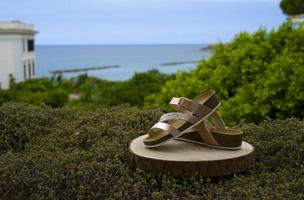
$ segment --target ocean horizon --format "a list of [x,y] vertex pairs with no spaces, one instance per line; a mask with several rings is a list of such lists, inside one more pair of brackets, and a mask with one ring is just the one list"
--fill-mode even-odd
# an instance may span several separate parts
[[[124,44],[101,45],[73,45],[36,45],[36,55],[37,77],[52,77],[51,71],[96,67],[111,66],[115,65],[120,67],[86,72],[89,76],[93,76],[104,79],[116,81],[122,80],[126,80],[132,77],[135,72],[144,72],[153,69],[157,69],[162,72],[170,74],[182,70],[191,70],[197,65],[196,61],[204,59],[211,55],[211,51],[206,50],[202,52],[202,48],[206,48],[208,44]],[[75,77],[84,72],[64,73],[65,78]]]

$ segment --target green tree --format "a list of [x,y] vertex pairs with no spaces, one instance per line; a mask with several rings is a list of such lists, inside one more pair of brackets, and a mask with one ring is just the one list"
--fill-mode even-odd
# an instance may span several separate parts
[[283,11],[286,15],[294,15],[303,14],[304,12],[304,1],[302,0],[282,0],[280,4],[280,6]]
[[[166,80],[171,80],[175,75],[171,75],[163,74],[156,70],[151,70],[147,72],[135,73],[131,79],[124,81],[112,81],[102,80],[90,77],[79,76],[76,81],[77,89],[81,95],[80,104],[91,104],[92,106],[87,107],[94,107],[102,105],[109,106],[113,106],[117,105],[124,104],[136,105],[142,107],[144,102],[144,98],[149,95],[159,92],[161,87]],[[79,104],[75,104],[75,102],[72,104],[79,106]]]
[[243,120],[254,122],[260,122],[267,116],[274,118],[284,118],[292,116],[304,118],[304,80],[302,76],[304,73],[304,28],[293,29],[291,23],[287,23],[282,25],[279,29],[268,32],[262,29],[255,33],[251,34],[245,32],[238,35],[228,44],[220,44],[216,45],[213,55],[207,60],[201,62],[196,69],[190,72],[177,73],[176,79],[166,82],[162,88],[160,93],[156,93],[145,98],[145,105],[157,104],[159,106],[166,107],[172,96],[185,96],[191,98],[199,94],[204,90],[215,89],[222,102],[221,111],[225,119],[231,122]]

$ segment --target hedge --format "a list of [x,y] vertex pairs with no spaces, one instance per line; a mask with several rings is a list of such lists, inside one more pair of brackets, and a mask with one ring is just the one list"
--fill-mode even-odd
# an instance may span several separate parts
[[283,120],[267,120],[259,125],[247,124],[243,126],[245,140],[253,144],[256,149],[256,166],[253,170],[227,177],[217,178],[203,178],[199,177],[183,178],[175,178],[165,174],[154,176],[136,169],[129,160],[128,143],[134,138],[145,133],[162,113],[159,109],[144,110],[134,107],[122,106],[110,108],[101,108],[88,112],[64,108],[37,107],[21,103],[8,103],[0,106],[0,199],[304,199],[304,122],[294,118]]

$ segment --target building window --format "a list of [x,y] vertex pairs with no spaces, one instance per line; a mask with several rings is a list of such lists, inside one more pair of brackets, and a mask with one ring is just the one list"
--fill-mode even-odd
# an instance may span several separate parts
[[33,52],[35,47],[34,46],[34,40],[32,39],[28,40],[27,39],[27,44],[28,52]]
[[26,41],[27,40],[23,39],[23,53],[26,53]]
[[35,62],[33,60],[32,65],[32,75],[35,76]]
[[30,80],[31,78],[32,73],[31,70],[31,63],[28,63],[28,76]]
[[24,70],[23,68],[24,76],[24,80],[28,79],[27,78],[27,74],[25,73],[27,73],[26,69],[26,65],[25,62],[23,66]]

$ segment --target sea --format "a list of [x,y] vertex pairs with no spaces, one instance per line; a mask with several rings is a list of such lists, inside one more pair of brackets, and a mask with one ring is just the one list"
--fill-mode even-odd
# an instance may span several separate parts
[[[196,61],[208,58],[213,53],[209,50],[203,50],[208,46],[205,44],[191,44],[187,45],[38,45],[36,48],[36,71],[38,77],[52,77],[51,71],[60,70],[84,68],[110,66],[117,65],[117,68],[111,68],[85,72],[89,75],[104,79],[116,81],[129,79],[137,72],[144,72],[153,69],[157,69],[162,72],[168,74],[183,70],[191,70],[197,65]],[[84,72],[73,72],[71,73],[64,73],[65,78],[75,77]]]

